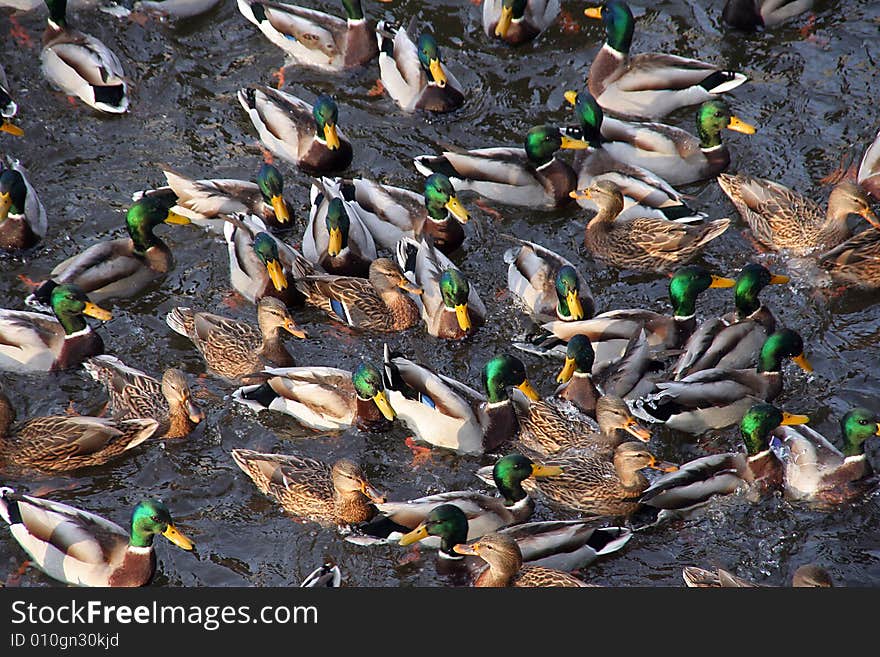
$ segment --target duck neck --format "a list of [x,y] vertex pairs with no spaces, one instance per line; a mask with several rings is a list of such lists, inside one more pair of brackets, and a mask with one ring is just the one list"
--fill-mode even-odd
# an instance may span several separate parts
[[616,455],[614,461],[615,469],[622,486],[626,489],[641,492],[648,486],[648,482],[646,478],[639,469],[634,469],[621,461]]
[[335,489],[334,496],[334,505],[338,518],[346,523],[357,523],[366,521],[371,519],[375,513],[375,509],[371,504],[369,499],[359,491],[354,491],[342,492]]
[[510,587],[518,570],[512,568],[506,564],[503,566],[496,564],[491,564],[484,569],[475,581],[474,585],[477,587]]
[[55,315],[65,331],[66,337],[73,337],[85,331],[89,330],[89,326],[81,314],[61,313]]
[[588,224],[588,228],[595,226],[609,227],[623,210],[623,201],[622,197],[616,197],[608,200],[608,202],[598,206],[598,210]]

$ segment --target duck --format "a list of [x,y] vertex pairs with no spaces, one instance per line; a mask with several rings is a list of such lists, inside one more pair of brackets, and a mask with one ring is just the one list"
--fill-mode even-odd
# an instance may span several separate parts
[[54,317],[42,313],[4,309],[0,310],[0,370],[19,372],[43,372],[77,368],[85,358],[104,353],[104,341],[89,325],[83,317],[88,316],[103,321],[109,321],[112,317],[111,313],[90,301],[82,290],[75,285],[63,284],[53,288],[49,301]]
[[857,173],[857,181],[864,191],[873,196],[875,200],[880,200],[880,130],[874,140],[866,150],[862,158]]
[[[726,101],[719,99],[704,101],[696,110],[697,136],[683,129],[656,122],[631,122],[605,116],[598,104],[587,91],[582,92],[566,91],[566,97],[574,106],[586,139],[591,145],[595,144],[616,160],[630,166],[645,168],[670,185],[686,185],[714,178],[730,166],[731,156],[726,143],[722,142],[722,131],[726,129],[749,135],[755,134],[756,128],[734,115]],[[578,187],[585,187],[585,183],[579,180]]]
[[341,571],[337,565],[332,563],[325,563],[320,566],[307,575],[300,584],[300,587],[327,588],[337,588],[341,587],[342,581],[342,575]]
[[398,264],[411,281],[424,291],[415,300],[429,335],[443,339],[462,339],[473,334],[486,322],[487,310],[480,297],[477,289],[453,262],[435,247],[430,236],[424,235],[418,240],[403,236],[396,249]]
[[[682,576],[686,586],[700,588],[746,588],[766,586],[737,576],[726,570],[719,568],[710,570],[694,566],[685,566],[682,571]],[[815,564],[806,564],[797,568],[792,577],[791,586],[795,588],[804,588],[811,587],[828,588],[833,587],[833,582],[827,570]]]
[[352,427],[368,432],[388,431],[396,415],[389,403],[381,373],[370,363],[362,363],[352,372],[337,368],[321,366],[309,366],[282,368],[268,368],[250,378],[260,381],[239,388],[231,395],[235,401],[258,412],[269,409],[294,417],[302,425],[321,431],[344,431]]
[[770,309],[760,301],[759,294],[767,285],[784,285],[790,281],[789,276],[772,273],[760,263],[749,263],[742,268],[736,279],[734,290],[734,311],[723,316],[707,319],[700,324],[687,340],[679,357],[672,369],[672,378],[677,380],[701,370],[717,367],[739,369],[752,367],[767,337],[775,331],[776,318]]
[[440,172],[448,177],[456,191],[469,190],[489,199],[508,205],[548,209],[556,209],[568,205],[571,200],[570,193],[575,189],[577,177],[571,165],[555,156],[560,149],[574,150],[588,148],[587,143],[581,139],[570,137],[555,125],[540,125],[530,129],[525,136],[523,148],[499,147],[469,150],[461,152],[445,151],[439,156],[420,155],[413,159],[416,169],[425,176]]
[[341,0],[346,15],[345,19],[323,12],[295,5],[263,0],[237,0],[238,9],[247,20],[256,26],[272,42],[292,58],[295,63],[327,72],[338,72],[368,64],[378,56],[374,22],[366,18],[360,0]]
[[585,234],[585,245],[594,258],[612,266],[646,272],[669,273],[697,257],[710,241],[718,237],[726,231],[730,223],[728,217],[714,220],[698,225],[688,225],[664,219],[631,216],[624,219],[619,217],[623,209],[623,197],[618,184],[608,180],[600,180],[585,189],[572,192],[574,199],[584,196],[596,202],[599,209],[586,225]]
[[826,506],[835,506],[852,501],[875,489],[880,481],[880,472],[874,472],[864,452],[864,441],[880,434],[880,415],[868,409],[857,407],[849,410],[840,418],[840,428],[845,450],[840,450],[827,438],[807,425],[794,428],[783,427],[773,435],[770,444],[771,451],[782,464],[784,490],[786,498],[791,500],[813,502]]
[[542,566],[524,565],[520,547],[512,537],[498,533],[491,533],[470,544],[456,544],[453,549],[458,554],[479,556],[489,565],[475,580],[473,586],[478,587],[583,587],[589,586],[571,574]]
[[413,327],[421,321],[418,306],[407,293],[422,295],[422,289],[409,281],[396,263],[388,258],[377,258],[370,263],[368,279],[349,276],[336,276],[328,274],[315,274],[296,278],[295,285],[305,299],[305,303],[321,310],[333,319],[353,328],[385,332],[397,332]]
[[28,179],[27,172],[17,159],[8,156],[0,164],[0,249],[15,250],[29,249],[41,241],[47,233],[48,225],[46,210]]
[[595,362],[595,353],[590,338],[585,335],[578,334],[573,336],[567,341],[564,364],[556,378],[557,386],[553,397],[568,402],[586,416],[596,419],[596,410],[598,401],[602,396],[593,379],[593,366]]
[[481,371],[485,395],[460,382],[440,374],[397,353],[393,353],[385,344],[383,377],[390,404],[399,419],[414,435],[415,439],[434,446],[452,450],[459,454],[479,454],[492,451],[515,436],[518,429],[517,421],[508,388],[517,388],[530,399],[538,400],[539,396],[529,381],[524,364],[516,357],[506,353],[501,353],[488,360]]
[[734,205],[755,238],[765,249],[773,251],[785,250],[796,256],[807,256],[815,252],[823,252],[836,246],[852,235],[846,221],[850,215],[859,215],[876,228],[880,228],[880,223],[872,211],[866,195],[856,184],[846,181],[836,184],[829,197],[827,211],[823,213],[819,205],[810,199],[776,182],[743,174],[722,173],[717,178],[718,184]]
[[275,156],[287,161],[312,174],[328,173],[347,169],[353,160],[352,144],[342,130],[338,128],[339,109],[332,97],[322,93],[312,105],[301,99],[283,91],[262,85],[254,85],[239,89],[237,97],[258,133],[262,144]]
[[872,229],[865,229],[831,249],[818,256],[817,261],[818,266],[830,275],[832,279],[855,289],[871,290],[880,288],[880,232]]
[[[537,521],[521,523],[500,529],[498,533],[513,538],[521,551],[524,564],[549,568],[568,572],[583,569],[600,557],[618,551],[628,543],[634,533],[625,527],[597,527],[594,521],[564,520],[560,521]],[[399,539],[399,545],[405,546],[424,541],[430,537],[440,538],[439,554],[443,559],[461,561],[464,556],[454,551],[455,545],[466,543],[469,528],[467,516],[456,504],[442,504],[433,508],[419,525]]]
[[21,128],[13,124],[11,120],[16,114],[18,108],[16,102],[13,100],[6,74],[1,64],[0,67],[0,132],[5,132],[14,136],[23,136],[24,132]]
[[188,217],[193,224],[218,232],[223,232],[225,225],[224,217],[240,213],[258,216],[271,231],[280,231],[290,228],[290,215],[289,204],[284,195],[284,178],[280,170],[271,163],[263,163],[257,172],[255,182],[237,179],[193,179],[166,164],[161,167],[168,186],[138,192],[131,199],[135,202],[144,196],[156,196],[166,199],[165,203],[177,214]]
[[770,449],[771,437],[780,427],[806,424],[809,420],[808,416],[788,413],[769,403],[753,403],[739,422],[740,435],[746,448],[745,452],[738,451],[717,453],[695,459],[680,466],[678,470],[661,476],[654,480],[641,496],[641,503],[669,512],[686,513],[704,505],[716,496],[744,492],[757,496],[779,487],[783,481],[780,463]]
[[514,46],[528,42],[536,38],[555,22],[560,11],[560,0],[487,0],[483,3],[482,16],[483,30],[489,38],[496,38]]
[[97,38],[68,26],[66,15],[67,0],[45,0],[49,12],[48,23],[43,36],[43,45],[40,56],[43,73],[47,80],[67,95],[77,97],[89,106],[101,112],[112,114],[123,114],[128,111],[130,102],[127,79],[122,64],[116,54]]
[[379,21],[376,30],[379,52],[378,56],[381,85],[404,112],[421,110],[438,113],[448,113],[461,107],[464,102],[464,89],[442,60],[439,47],[433,34],[426,30],[419,34],[417,42],[413,40],[413,21],[406,29],[386,21]]
[[656,120],[680,108],[697,104],[713,99],[742,85],[749,78],[741,73],[721,68],[707,62],[663,53],[644,53],[631,56],[630,49],[635,23],[631,8],[622,0],[608,0],[599,7],[588,7],[584,12],[587,17],[601,20],[604,25],[606,37],[602,47],[594,58],[588,76],[587,85],[590,92],[604,109],[627,119]]
[[144,198],[131,204],[126,214],[126,226],[129,237],[97,242],[81,252],[65,260],[54,267],[47,278],[24,300],[27,305],[44,310],[52,292],[59,284],[75,284],[96,304],[112,299],[135,297],[149,286],[163,277],[172,269],[174,262],[171,249],[153,232],[156,227],[164,223],[175,225],[188,225],[190,219],[176,214],[155,199]]
[[247,322],[186,307],[174,307],[166,316],[166,323],[175,332],[191,340],[198,350],[213,373],[229,381],[244,382],[248,375],[259,372],[267,366],[282,367],[294,367],[293,357],[282,342],[281,330],[303,340],[307,336],[296,324],[283,302],[268,295],[257,302],[258,328]]
[[733,28],[747,31],[776,26],[809,10],[814,6],[814,0],[726,0],[722,13],[722,18],[725,24]]
[[138,587],[148,584],[154,575],[156,568],[154,536],[161,535],[183,550],[192,551],[195,544],[177,528],[168,507],[157,499],[143,499],[133,508],[129,531],[105,518],[80,508],[43,498],[18,493],[10,487],[0,487],[0,517],[9,525],[11,534],[28,555],[32,563],[51,578],[69,585],[95,587]]
[[14,407],[6,394],[0,389],[0,462],[19,468],[32,468],[46,472],[67,472],[87,467],[102,465],[116,458],[150,438],[158,426],[158,421],[148,418],[121,420],[84,416],[54,415],[31,418],[13,428],[16,415]]
[[776,331],[767,338],[759,354],[757,368],[748,369],[712,368],[696,372],[678,381],[664,381],[656,384],[658,391],[635,400],[632,405],[633,415],[649,423],[663,423],[673,429],[692,434],[701,434],[710,429],[720,429],[737,424],[756,401],[772,402],[782,391],[783,384],[782,369],[783,359],[790,358],[805,372],[812,372],[812,366],[804,355],[804,343],[800,335],[791,329],[783,328]]
[[347,276],[368,277],[370,263],[379,256],[371,233],[352,204],[344,198],[340,189],[341,180],[325,178],[313,181],[310,192],[311,206],[308,223],[303,234],[302,253],[305,259],[328,274]]
[[108,408],[115,419],[149,418],[156,421],[154,436],[161,439],[174,439],[186,437],[205,419],[205,414],[194,399],[185,375],[179,368],[169,368],[164,371],[160,381],[144,372],[128,365],[115,356],[106,354],[89,358],[83,362],[83,369],[96,381],[103,385],[109,396]]
[[464,225],[469,221],[469,214],[458,198],[451,182],[445,174],[432,174],[426,178],[422,195],[404,188],[383,184],[364,178],[354,179],[343,183],[341,187],[344,197],[351,202],[378,245],[394,252],[402,236],[418,239],[423,235],[430,235],[436,248],[447,256],[461,247],[465,239]]
[[595,301],[589,284],[568,259],[538,244],[503,233],[502,238],[517,244],[504,252],[503,259],[508,265],[508,289],[524,306],[535,321],[541,323],[557,320],[562,321],[576,321],[591,318],[595,312]]

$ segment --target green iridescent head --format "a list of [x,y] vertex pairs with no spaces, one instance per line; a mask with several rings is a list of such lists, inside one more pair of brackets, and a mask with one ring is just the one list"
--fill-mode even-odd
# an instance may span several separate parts
[[23,215],[25,211],[25,207],[27,192],[26,184],[21,173],[13,169],[4,169],[0,175],[0,222],[4,221],[10,214],[14,215]]
[[755,312],[762,306],[758,297],[760,293],[768,284],[784,284],[790,280],[787,276],[773,274],[765,267],[757,263],[750,263],[743,268],[737,277],[734,293],[736,311],[738,319],[743,319]]
[[342,200],[338,196],[330,200],[325,218],[325,224],[329,234],[329,240],[328,253],[331,257],[335,257],[348,246],[349,233],[350,227],[350,220],[345,210]]
[[135,252],[144,253],[151,247],[160,244],[159,239],[153,234],[153,229],[163,223],[179,225],[191,224],[189,219],[174,212],[156,198],[149,196],[144,196],[129,207],[126,216],[126,225],[130,236],[134,244]]
[[112,318],[111,313],[90,302],[85,294],[78,286],[71,284],[58,285],[52,290],[50,298],[50,305],[55,315],[68,335],[84,330],[87,326],[83,316],[89,316],[104,321]]
[[365,16],[361,4],[361,0],[341,0],[348,20],[362,20]]
[[131,521],[130,545],[143,548],[152,546],[154,536],[160,534],[176,545],[186,550],[192,550],[194,546],[191,540],[176,529],[171,515],[166,505],[157,500],[146,500],[139,503],[135,508],[132,514]]
[[862,452],[864,441],[876,435],[880,435],[880,416],[871,410],[861,407],[857,407],[848,411],[840,420],[841,432],[844,442],[844,453],[848,456],[856,455]]
[[328,149],[333,150],[340,148],[340,142],[337,130],[339,108],[332,97],[326,94],[322,94],[317,98],[313,108],[313,116],[315,120],[317,129],[316,134],[319,140],[325,143]]
[[286,275],[283,270],[283,264],[280,259],[277,243],[273,237],[265,232],[261,231],[254,236],[253,245],[253,249],[261,263],[266,267],[269,278],[276,290],[280,292],[288,287],[288,283]]
[[469,215],[457,198],[453,184],[447,176],[441,173],[434,173],[427,177],[425,181],[424,195],[427,212],[430,218],[435,221],[446,221],[450,215],[463,224],[468,221]]
[[720,146],[722,141],[721,133],[724,128],[745,134],[755,134],[755,128],[737,117],[732,115],[728,106],[723,100],[718,99],[704,102],[697,110],[697,131],[700,138],[700,146],[705,149]]
[[602,141],[601,132],[601,128],[604,118],[604,114],[601,108],[593,96],[586,89],[578,93],[565,95],[568,98],[576,96],[574,104],[574,114],[580,125],[583,132],[583,138],[593,147],[599,147]]
[[453,545],[466,542],[469,528],[467,516],[459,507],[453,504],[443,504],[432,509],[422,523],[401,538],[399,544],[405,546],[414,543],[430,536],[440,537],[441,541],[440,550],[448,556],[455,558],[462,558],[457,554],[453,552]]
[[784,328],[770,335],[764,343],[759,356],[758,372],[781,372],[782,362],[785,358],[791,358],[802,369],[807,372],[812,372],[812,367],[804,355],[804,344],[800,335],[792,330]]
[[441,66],[441,57],[439,48],[435,39],[431,33],[427,32],[422,32],[419,37],[417,47],[418,58],[420,63],[427,75],[429,82],[435,84],[440,87],[445,87],[447,83],[446,75]]
[[352,380],[358,398],[363,401],[372,400],[386,419],[390,421],[394,420],[396,414],[389,404],[380,372],[373,365],[362,362],[352,374]]
[[565,265],[558,270],[555,280],[555,288],[557,296],[557,314],[562,320],[571,321],[584,319],[585,315],[580,299],[580,282],[576,271],[571,265]]
[[257,183],[264,201],[271,204],[275,213],[275,216],[279,223],[286,223],[289,219],[289,212],[283,194],[284,181],[281,172],[273,165],[268,163],[264,163],[259,170],[257,176]]
[[606,43],[615,50],[624,54],[629,52],[635,25],[635,19],[628,5],[621,0],[608,0],[600,7],[592,7],[585,10],[585,15],[591,18],[602,20],[606,33]]
[[531,128],[526,135],[524,142],[524,147],[529,160],[537,166],[541,166],[550,162],[559,149],[585,149],[589,144],[578,137],[572,137],[562,132],[558,127],[550,125],[542,125]]
[[770,403],[760,403],[752,406],[744,415],[740,422],[740,430],[749,455],[754,455],[769,448],[768,436],[781,425],[791,425],[806,424],[809,420],[808,416],[791,414],[782,411]]
[[501,354],[488,361],[483,369],[482,376],[483,386],[486,391],[489,403],[496,403],[505,401],[509,399],[507,389],[513,386],[519,389],[531,399],[536,400],[540,399],[528,380],[524,364],[517,358],[509,354]]
[[713,275],[704,268],[698,265],[687,265],[676,270],[669,283],[669,294],[674,316],[678,318],[688,318],[695,315],[695,304],[699,294],[710,288],[731,287],[735,284],[733,280]]
[[565,364],[562,371],[557,378],[558,383],[563,383],[569,380],[576,372],[580,374],[588,375],[592,373],[595,357],[595,353],[589,338],[585,335],[577,334],[570,339],[567,346],[566,353]]
[[528,495],[521,484],[530,477],[549,477],[561,474],[561,468],[554,466],[542,466],[533,462],[521,454],[513,453],[500,458],[493,467],[493,479],[506,505],[510,506],[525,498]]

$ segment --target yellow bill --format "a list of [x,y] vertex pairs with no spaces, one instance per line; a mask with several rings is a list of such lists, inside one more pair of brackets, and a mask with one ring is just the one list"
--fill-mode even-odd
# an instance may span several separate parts
[[563,469],[558,466],[552,466],[536,464],[532,464],[532,477],[549,477],[558,476],[563,473]]
[[173,524],[169,524],[163,534],[170,542],[185,550],[189,551],[194,549],[194,543],[177,529]]
[[383,415],[387,420],[392,421],[396,418],[396,413],[391,406],[389,402],[385,391],[380,389],[372,399]]
[[556,378],[556,383],[565,383],[571,379],[576,369],[576,364],[575,359],[566,357],[564,365],[562,369]]
[[576,139],[564,134],[561,137],[561,149],[580,150],[589,148],[589,144],[585,141],[581,139]]
[[424,524],[420,524],[418,527],[406,534],[399,540],[399,545],[406,546],[420,541],[428,537],[429,535],[427,528]]
[[731,116],[728,124],[727,129],[749,135],[756,133],[756,128],[735,116]]
[[459,326],[462,331],[468,331],[472,328],[472,324],[469,315],[467,303],[456,305],[455,310],[457,320]]
[[498,37],[505,37],[510,27],[513,16],[513,11],[512,7],[502,7],[501,14],[493,34]]
[[112,317],[112,313],[91,302],[87,301],[83,310],[83,314],[102,321],[109,321]]
[[771,275],[770,284],[786,284],[790,282],[790,277],[784,275],[776,274]]
[[799,366],[803,370],[808,373],[814,371],[812,366],[803,353],[793,358],[793,362]]
[[779,424],[789,426],[794,425],[800,425],[808,423],[810,418],[805,415],[799,415],[783,412],[783,417],[781,423]]
[[325,142],[328,149],[333,150],[340,148],[340,142],[335,124],[325,123],[324,130],[323,128]]
[[434,82],[441,88],[446,86],[447,82],[447,78],[439,60],[440,59],[432,59],[429,63],[429,69],[432,75]]
[[570,314],[573,320],[580,320],[584,319],[584,311],[580,300],[577,291],[572,290],[566,293],[566,302],[568,306]]
[[276,290],[281,291],[288,287],[288,283],[281,264],[278,260],[268,260],[266,264],[269,276]]
[[578,92],[572,90],[568,90],[564,92],[564,97],[566,101],[572,105],[575,105],[578,97]]
[[589,18],[601,20],[602,18],[602,10],[601,5],[597,7],[589,7],[584,10],[584,15]]
[[456,196],[451,196],[445,205],[445,208],[462,224],[466,223],[469,219],[469,215],[467,211]]
[[333,228],[329,230],[329,235],[328,254],[332,257],[336,257],[341,252],[343,239],[342,238],[342,232],[340,228]]
[[169,224],[176,225],[187,225],[191,224],[191,220],[187,217],[177,213],[171,210],[169,210],[165,219],[164,218],[164,222]]
[[11,192],[6,192],[4,193],[0,193],[0,220],[5,220],[12,205]]
[[711,277],[712,281],[710,285],[711,288],[730,288],[736,285],[736,281],[735,280],[728,278],[712,275]]
[[517,386],[516,387],[526,395],[530,399],[534,401],[540,401],[540,396],[527,379],[525,379],[522,383]]
[[276,195],[271,197],[271,201],[277,222],[285,224],[290,218],[288,207],[282,195]]
[[24,131],[19,127],[7,121],[3,121],[0,125],[0,132],[6,132],[14,136],[24,136]]

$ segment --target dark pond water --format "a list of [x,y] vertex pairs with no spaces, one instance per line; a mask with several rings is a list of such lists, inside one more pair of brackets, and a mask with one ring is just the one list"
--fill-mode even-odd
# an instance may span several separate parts
[[[472,473],[494,460],[437,453],[415,468],[403,426],[383,435],[311,436],[284,415],[253,413],[230,402],[232,388],[212,378],[195,379],[205,368],[189,342],[167,329],[163,316],[175,304],[194,305],[252,319],[252,307],[231,305],[226,250],[221,238],[190,226],[158,229],[174,250],[177,268],[140,298],[110,304],[115,318],[100,328],[109,351],[133,366],[155,373],[172,364],[188,371],[207,411],[207,421],[185,441],[144,445],[122,461],[69,476],[26,478],[6,471],[3,483],[86,508],[125,524],[133,505],[146,495],[164,498],[182,529],[198,543],[195,555],[158,542],[159,586],[290,586],[328,557],[339,563],[348,586],[436,586],[450,583],[436,570],[435,553],[391,546],[361,547],[344,542],[335,531],[295,523],[258,491],[228,456],[233,447],[294,452],[329,460],[348,455],[362,462],[371,480],[397,499],[481,485]],[[22,159],[50,215],[48,239],[26,256],[1,255],[0,307],[20,308],[28,290],[18,276],[40,279],[58,262],[100,239],[123,235],[123,218],[132,192],[162,183],[159,163],[169,163],[197,177],[252,177],[262,158],[253,128],[236,100],[238,87],[255,82],[271,84],[284,55],[240,15],[233,0],[224,0],[208,14],[173,26],[118,20],[91,7],[71,11],[73,22],[117,51],[134,83],[131,114],[106,117],[49,89],[38,68],[45,8],[15,18],[33,42],[26,46],[10,38],[10,9],[0,9],[3,63],[19,104],[24,140],[4,135],[0,149]],[[880,4],[872,0],[821,2],[808,38],[799,31],[806,17],[771,32],[748,35],[724,32],[719,23],[722,0],[688,2],[679,0],[639,6],[634,51],[660,50],[724,63],[751,76],[730,100],[736,114],[759,128],[753,137],[727,133],[735,169],[769,177],[825,202],[830,188],[819,180],[840,164],[858,158],[877,131],[877,63],[880,58]],[[549,29],[537,42],[515,50],[487,40],[481,29],[480,8],[464,0],[364,2],[369,16],[432,24],[449,66],[468,91],[465,107],[447,116],[403,115],[388,97],[367,94],[378,75],[378,66],[336,77],[289,68],[284,89],[311,101],[320,92],[334,93],[341,106],[340,123],[355,145],[351,175],[367,174],[412,189],[423,184],[410,159],[450,143],[467,147],[513,144],[535,123],[571,120],[562,92],[581,85],[603,37],[598,23],[581,17],[582,3],[567,3],[580,30]],[[597,584],[680,586],[683,564],[718,565],[766,583],[781,584],[804,562],[818,562],[842,585],[880,585],[879,507],[876,497],[828,512],[792,505],[775,496],[754,503],[732,496],[687,520],[638,533],[624,550],[591,566],[583,575]],[[590,261],[581,244],[586,215],[577,208],[551,213],[498,206],[499,219],[463,197],[473,217],[464,248],[453,258],[479,286],[489,310],[489,325],[468,342],[436,342],[418,328],[401,334],[352,336],[313,312],[296,315],[311,337],[291,345],[299,363],[354,367],[360,359],[379,361],[383,342],[474,386],[485,361],[534,327],[506,296],[505,244],[494,237],[502,228],[555,249],[579,264],[589,279],[600,310],[635,306],[667,311],[665,279],[602,267]],[[809,414],[816,429],[836,437],[838,415],[856,403],[879,410],[880,295],[847,293],[831,298],[816,292],[807,269],[777,257],[758,256],[741,234],[743,225],[716,183],[685,187],[695,207],[713,216],[733,216],[735,225],[709,247],[703,263],[730,276],[754,258],[794,277],[791,286],[770,288],[763,295],[782,323],[802,331],[816,372],[809,376],[790,370],[780,404],[790,411]],[[84,372],[28,376],[0,375],[23,417],[61,412],[72,399],[81,412],[97,412],[106,398]],[[739,445],[733,429],[692,441],[657,430],[651,446],[662,457],[676,461]],[[297,224],[295,244],[307,220],[309,177],[282,163]],[[552,393],[558,363],[523,355],[533,381],[544,395]],[[0,533],[0,580],[15,569],[26,556],[6,531]],[[711,293],[701,300],[701,314],[712,317],[728,309],[728,295]],[[693,109],[667,116],[667,121],[693,130]],[[21,582],[35,587],[55,583],[34,569]],[[339,14],[337,1],[306,3]],[[539,505],[537,518],[553,517]]]

